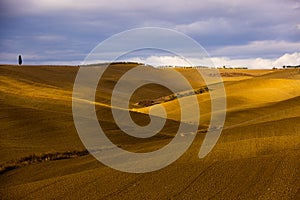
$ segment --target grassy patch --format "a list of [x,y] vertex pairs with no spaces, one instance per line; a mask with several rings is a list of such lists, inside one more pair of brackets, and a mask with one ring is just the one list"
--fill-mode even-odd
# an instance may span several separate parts
[[0,174],[2,174],[8,171],[18,168],[22,166],[29,165],[29,164],[43,162],[57,160],[68,159],[87,155],[90,153],[86,150],[79,151],[75,150],[73,151],[60,152],[48,153],[38,154],[34,154],[24,157],[21,158],[17,160],[13,160],[0,166]]
[[136,105],[143,107],[153,106],[151,105],[153,105],[162,103],[175,100],[179,98],[200,94],[204,93],[209,91],[208,87],[204,86],[206,87],[200,87],[202,88],[195,89],[192,91],[186,91],[175,94],[173,94],[156,99],[152,100],[147,100],[139,101]]

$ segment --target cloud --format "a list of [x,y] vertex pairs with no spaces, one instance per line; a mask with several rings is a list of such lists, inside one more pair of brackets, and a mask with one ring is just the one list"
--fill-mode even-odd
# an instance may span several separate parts
[[184,33],[193,35],[196,34],[200,35],[215,34],[217,33],[222,34],[227,33],[234,32],[232,25],[226,20],[222,18],[214,18],[212,19],[202,20],[194,22],[187,24],[180,24],[175,26],[174,29]]
[[274,64],[274,60],[272,59],[255,58],[245,59],[233,59],[226,57],[213,57],[212,59],[215,64],[216,67],[220,67],[224,66],[229,67],[246,67],[250,69],[269,69],[274,67],[273,62]]
[[290,65],[294,66],[296,65],[300,65],[300,52],[295,52],[291,54],[285,54],[277,58],[271,59],[258,58],[238,59],[232,59],[228,57],[215,57],[200,59],[202,58],[190,58],[184,59],[180,57],[176,56],[150,56],[145,58],[139,57],[133,57],[129,59],[124,59],[124,61],[131,61],[148,64],[154,66],[191,66],[190,62],[194,64],[194,66],[206,66],[213,67],[212,64],[213,63],[215,67],[220,67],[224,66],[229,67],[246,67],[250,69],[270,69],[274,67],[278,68],[286,65]]
[[135,57],[126,59],[123,61],[128,61],[142,63],[154,66],[156,67],[161,66],[189,66],[190,64],[185,60],[177,56],[150,56],[145,58],[139,57]]
[[230,67],[247,67],[250,69],[269,69],[273,67],[281,68],[281,67],[285,65],[289,65],[293,66],[300,65],[300,52],[295,52],[291,54],[287,53],[277,58],[270,59],[260,58],[237,59],[233,59],[226,57],[213,57],[212,59],[215,64],[215,65],[219,67],[224,65]]
[[45,34],[47,35],[42,35],[34,36],[34,39],[41,41],[50,42],[60,42],[66,40],[66,38],[62,36],[58,35],[53,35]]
[[[171,0],[162,1],[158,0],[145,1],[133,0],[124,1],[120,0],[101,1],[97,0],[22,0],[2,0],[0,7],[0,17],[3,32],[0,36],[1,52],[15,54],[29,52],[41,57],[45,49],[64,52],[71,49],[82,55],[86,54],[100,42],[112,35],[128,29],[147,26],[156,26],[174,29],[185,33],[200,43],[213,57],[235,59],[253,59],[257,58],[268,59],[275,59],[286,53],[290,54],[299,51],[300,35],[300,26],[299,22],[300,16],[300,2],[295,0],[254,0],[248,1],[226,0],[216,0],[206,1],[192,0],[188,1],[182,0],[175,1]],[[73,58],[62,54],[51,54],[52,58],[62,62]],[[84,59],[84,55],[80,57],[73,56],[74,60]]]
[[300,40],[299,42],[279,41],[273,40],[269,40],[271,41],[254,41],[244,45],[235,45],[225,46],[210,52],[212,56],[217,56],[238,57],[243,57],[245,58],[262,56],[261,57],[267,56],[266,55],[270,57],[275,56],[282,54],[282,52],[292,53],[293,52],[299,51],[300,47]]
[[274,62],[274,66],[278,66],[279,68],[279,66],[288,65],[294,66],[296,65],[300,65],[300,52],[296,52],[292,54],[285,54],[279,58]]

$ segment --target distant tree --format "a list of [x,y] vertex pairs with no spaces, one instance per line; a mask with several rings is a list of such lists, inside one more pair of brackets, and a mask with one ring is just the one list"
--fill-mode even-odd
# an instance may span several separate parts
[[285,67],[287,66],[283,66],[283,69],[287,68]]
[[19,65],[22,65],[22,57],[23,56],[19,55],[18,60]]
[[225,69],[226,67],[224,64],[223,68]]

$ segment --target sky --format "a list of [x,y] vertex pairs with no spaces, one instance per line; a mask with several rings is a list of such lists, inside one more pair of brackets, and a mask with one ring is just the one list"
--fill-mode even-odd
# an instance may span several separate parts
[[[208,1],[194,0],[153,0],[149,1],[131,0],[27,0],[0,0],[0,21],[1,25],[0,44],[0,63],[17,64],[18,54],[22,55],[24,64],[66,64],[79,65],[94,47],[104,40],[113,35],[129,29],[147,27],[159,27],[172,29],[184,33],[195,40],[206,49],[216,66],[243,66],[251,68],[265,68],[280,67],[284,65],[300,65],[300,0],[253,0],[249,1],[239,0],[212,0]],[[164,56],[154,55],[142,58],[136,57],[137,60],[150,64],[165,65],[179,64],[178,58],[172,55]]]

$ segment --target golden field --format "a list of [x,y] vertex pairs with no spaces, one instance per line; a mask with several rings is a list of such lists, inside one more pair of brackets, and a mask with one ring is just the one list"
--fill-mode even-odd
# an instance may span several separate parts
[[[211,113],[209,91],[197,95],[201,114],[199,130],[191,147],[175,162],[160,170],[148,173],[133,174],[117,171],[102,164],[86,152],[74,125],[72,113],[72,90],[78,67],[68,66],[23,66],[1,65],[0,70],[0,132],[1,156],[0,193],[1,199],[300,199],[300,69],[273,70],[219,69],[224,82],[227,98],[227,116],[220,139],[212,151],[203,159],[198,158],[199,150],[209,124]],[[180,110],[177,100],[159,102],[168,112],[166,124],[160,133],[151,138],[143,139],[130,137],[122,132],[114,122],[110,104],[111,93],[118,79],[128,70],[136,66],[135,64],[113,64],[104,74],[97,91],[95,103],[99,123],[109,138],[121,148],[134,152],[149,152],[160,148],[169,143],[178,129],[180,117]],[[172,95],[171,91],[159,85],[150,84],[138,89],[130,100],[130,110],[133,120],[140,125],[149,124],[149,108],[138,103],[148,100],[155,100]],[[204,81],[193,69],[175,69],[180,73],[187,78],[194,89],[205,87]],[[174,69],[159,69],[165,71]],[[151,106],[155,111],[155,105]]]

